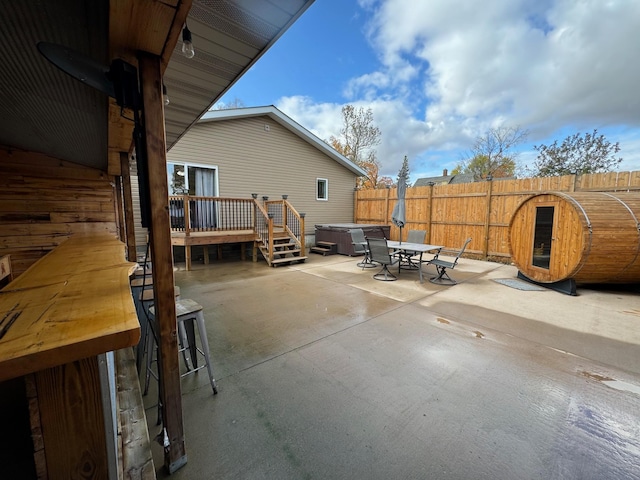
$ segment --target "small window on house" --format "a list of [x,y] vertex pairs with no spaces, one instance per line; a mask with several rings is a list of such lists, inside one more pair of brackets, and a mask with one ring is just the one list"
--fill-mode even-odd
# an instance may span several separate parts
[[317,180],[317,200],[328,200],[328,180],[319,178]]

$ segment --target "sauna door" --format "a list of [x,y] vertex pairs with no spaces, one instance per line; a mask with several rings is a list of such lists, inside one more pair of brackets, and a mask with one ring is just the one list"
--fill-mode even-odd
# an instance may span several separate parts
[[536,206],[534,230],[534,236],[531,262],[532,266],[549,270],[552,251],[552,243],[554,222],[555,206]]

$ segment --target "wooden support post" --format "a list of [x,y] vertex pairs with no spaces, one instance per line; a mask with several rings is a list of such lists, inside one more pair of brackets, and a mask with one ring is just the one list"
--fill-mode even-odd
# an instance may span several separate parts
[[158,323],[159,337],[159,359],[158,363],[161,373],[160,391],[163,423],[168,439],[168,444],[164,450],[164,465],[171,474],[184,465],[187,460],[185,447],[177,336],[176,309],[174,295],[174,281],[170,221],[168,202],[168,185],[166,169],[166,146],[162,89],[161,58],[143,52],[139,56],[139,63],[144,112],[143,117],[146,133],[149,190],[149,201],[151,213],[150,244],[153,261],[153,283],[155,302],[155,317]]
[[305,226],[305,218],[306,214],[304,213],[300,213],[300,236],[301,234],[300,243],[300,251],[301,249],[300,255],[302,256],[306,256],[306,247]]
[[185,229],[185,262],[186,270],[189,271],[191,270],[191,266],[192,254],[191,247],[189,242],[190,230],[190,203],[188,195],[184,195],[183,200],[184,215]]
[[185,262],[186,270],[189,271],[191,270],[191,247],[188,243],[186,246],[185,244]]
[[122,151],[120,154],[122,180],[124,203],[124,216],[126,240],[121,238],[122,241],[126,243],[127,247],[127,260],[135,263],[137,259],[135,233],[134,212],[131,185],[129,158],[128,153]]
[[274,225],[273,214],[268,214],[268,239],[269,243],[268,248],[268,255],[269,263],[271,266],[274,259]]

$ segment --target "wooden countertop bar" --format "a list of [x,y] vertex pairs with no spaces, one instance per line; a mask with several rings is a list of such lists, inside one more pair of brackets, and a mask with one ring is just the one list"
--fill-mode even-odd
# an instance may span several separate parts
[[137,264],[125,261],[124,244],[109,234],[74,235],[44,257],[0,291],[0,319],[13,317],[16,313],[20,313],[11,327],[0,341],[0,381],[5,380],[88,357],[134,345],[139,341],[140,329],[129,285],[129,277]]

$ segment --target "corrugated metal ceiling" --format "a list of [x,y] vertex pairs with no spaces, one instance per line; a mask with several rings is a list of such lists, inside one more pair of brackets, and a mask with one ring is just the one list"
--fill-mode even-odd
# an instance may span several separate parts
[[164,77],[171,101],[166,110],[167,147],[171,148],[190,126],[202,116],[209,108],[279,37],[313,2],[301,0],[195,0],[189,14],[187,24],[192,33],[196,56],[189,60],[180,53],[181,41],[177,45]]
[[2,1],[0,8],[0,108],[0,144],[43,153],[84,165],[102,168],[106,163],[108,99],[105,95],[61,72],[39,53],[36,46],[38,42],[45,41],[69,46],[107,65],[109,1],[84,2],[76,0],[64,0],[45,2],[34,0],[13,1]]
[[[108,129],[108,100],[106,96],[63,73],[45,59],[35,47],[40,40],[67,46],[107,65],[112,61],[108,57],[108,17],[110,4],[108,0],[60,0],[54,1],[22,0],[18,2],[0,2],[0,100],[0,144],[44,154],[107,171]],[[308,0],[194,0],[187,22],[192,34],[197,56],[189,60],[180,54],[180,40],[165,72],[165,81],[171,101],[165,112],[168,149],[172,146],[185,132],[279,37],[314,1]]]

